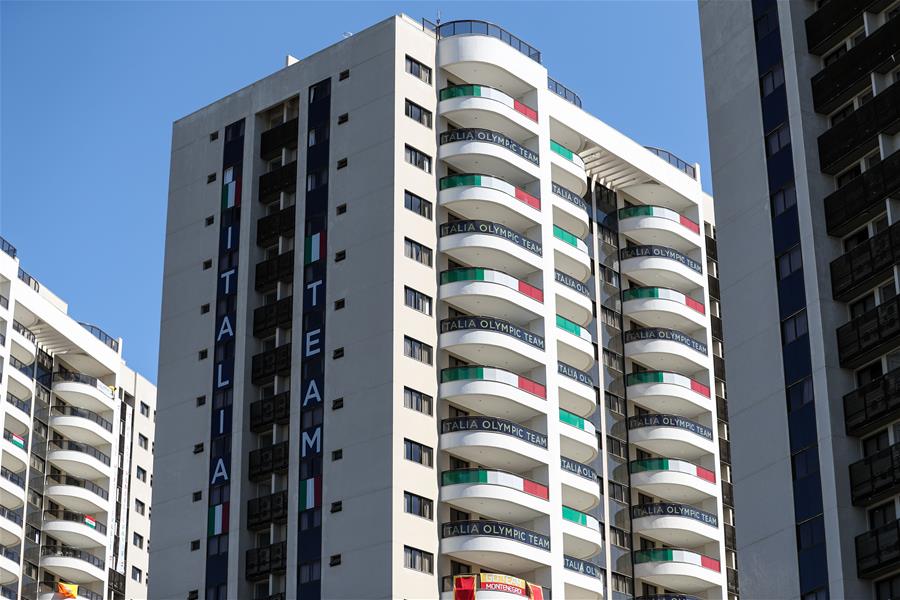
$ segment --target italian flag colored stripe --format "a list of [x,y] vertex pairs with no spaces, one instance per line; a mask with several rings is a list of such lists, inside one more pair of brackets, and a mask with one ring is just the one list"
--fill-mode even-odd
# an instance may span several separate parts
[[442,382],[477,380],[493,381],[510,385],[544,399],[546,395],[546,389],[544,385],[519,375],[498,368],[478,366],[466,366],[464,367],[455,367],[442,370],[441,377]]
[[543,302],[544,298],[542,290],[536,287],[524,282],[504,273],[484,268],[477,267],[473,268],[461,268],[448,270],[441,273],[441,284],[453,283],[463,281],[480,281],[496,283],[515,290],[539,302]]
[[599,521],[592,516],[574,509],[566,506],[562,506],[562,515],[564,519],[599,531]]
[[586,244],[576,236],[556,225],[553,225],[553,236],[567,244],[584,251],[587,252]]
[[311,478],[301,481],[299,487],[300,496],[299,501],[299,510],[303,511],[321,506],[322,486],[321,476]]
[[551,150],[563,157],[569,160],[574,162],[574,153],[570,150],[557,142],[553,140],[550,141]]
[[23,437],[13,433],[11,436],[11,440],[14,445],[21,449],[25,449],[26,443]]
[[323,258],[326,252],[326,240],[324,232],[320,232],[305,238],[304,253],[304,264],[310,264]]
[[215,506],[209,507],[208,514],[208,536],[218,535],[228,532],[229,506],[229,501]]
[[676,222],[693,232],[699,234],[700,229],[697,223],[673,210],[667,208],[655,206],[642,205],[626,207],[619,210],[618,215],[620,220],[637,217],[647,216],[665,219]]
[[532,120],[536,122],[538,121],[538,112],[517,100],[514,100],[514,109],[527,117]]
[[661,471],[678,472],[696,476],[710,482],[715,483],[716,477],[714,472],[689,462],[676,459],[662,458],[653,458],[649,459],[632,461],[631,466],[631,472],[636,473],[650,471]]
[[582,339],[592,342],[592,338],[589,332],[575,323],[560,315],[556,315],[556,321],[557,327]]
[[700,229],[699,228],[699,224],[693,221],[682,215],[679,215],[679,220],[680,224],[689,229],[695,233],[699,234]]
[[222,197],[222,208],[225,209],[234,207],[240,205],[241,190],[240,179],[234,177],[234,167],[228,167],[223,174]]
[[439,185],[440,190],[450,189],[457,187],[480,187],[492,189],[502,192],[519,200],[538,210],[541,208],[541,203],[539,198],[499,178],[487,175],[475,174],[460,174],[441,178]]
[[634,553],[634,563],[659,562],[677,562],[691,564],[710,569],[717,572],[721,569],[719,561],[710,557],[691,551],[676,549],[655,549],[641,550]]
[[549,496],[549,490],[547,486],[511,473],[501,471],[482,469],[458,469],[460,470],[443,471],[442,476],[442,485],[471,484],[475,483],[497,485],[521,491],[546,500]]
[[626,386],[654,383],[663,383],[677,385],[688,388],[708,398],[710,397],[710,388],[702,383],[676,373],[656,371],[641,372],[629,373],[626,377]]
[[97,524],[96,520],[92,517],[88,515],[84,515],[83,520],[84,524],[90,527],[95,529]]
[[501,91],[487,86],[477,85],[462,85],[458,86],[451,86],[440,91],[440,100],[444,100],[457,97],[476,97],[489,98],[497,101],[519,112],[532,120],[537,121],[537,112],[533,109],[513,98]]
[[684,305],[702,314],[706,314],[704,304],[678,291],[666,288],[650,287],[636,287],[627,289],[623,293],[623,300],[625,301],[642,298],[662,299],[676,302]]
[[587,421],[583,418],[575,414],[563,409],[559,409],[559,417],[561,422],[584,431],[589,431],[593,432],[594,428],[593,424]]

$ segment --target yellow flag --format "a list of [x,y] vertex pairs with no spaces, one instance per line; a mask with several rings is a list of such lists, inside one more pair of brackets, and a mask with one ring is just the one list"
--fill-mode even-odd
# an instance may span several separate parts
[[78,584],[73,584],[58,582],[57,585],[57,592],[62,598],[77,599],[78,591]]

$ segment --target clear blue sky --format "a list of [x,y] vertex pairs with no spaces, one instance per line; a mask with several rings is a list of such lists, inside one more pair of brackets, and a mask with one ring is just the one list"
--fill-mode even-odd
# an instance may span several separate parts
[[496,22],[539,49],[552,76],[580,94],[587,110],[639,142],[668,149],[689,162],[700,162],[705,190],[711,188],[697,6],[694,0],[651,2],[352,2],[282,3],[0,2],[0,234],[18,247],[24,268],[67,301],[75,318],[96,323],[112,335],[125,337],[124,354],[129,365],[155,381],[156,373],[171,122],[280,68],[287,53],[302,58],[396,12],[434,20],[440,7],[442,19],[476,18]]

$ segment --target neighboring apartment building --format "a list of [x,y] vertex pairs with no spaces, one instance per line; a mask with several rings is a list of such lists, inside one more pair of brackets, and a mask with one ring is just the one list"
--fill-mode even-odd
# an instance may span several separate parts
[[736,598],[737,584],[712,199],[701,191],[698,170],[664,151],[644,148],[585,112],[577,95],[549,77],[538,50],[497,26],[478,21],[453,21],[436,26],[401,15],[387,19],[299,62],[289,58],[287,67],[174,123],[161,333],[159,436],[151,597],[195,600],[315,598],[453,598],[455,587],[491,597],[618,598]]
[[94,325],[80,323],[68,315],[68,305],[22,268],[15,247],[0,237],[0,395],[6,398],[0,405],[4,431],[0,455],[0,598],[31,600],[55,600],[64,597],[63,590],[89,600],[121,600],[147,597],[151,497],[156,389],[149,381],[125,366],[121,352],[122,340],[113,338]]
[[899,507],[900,487],[900,297],[896,296],[900,255],[900,60],[900,2],[890,0],[756,1],[750,2],[699,2],[712,161],[726,319],[730,409],[737,502],[741,509],[740,559],[744,594],[756,598],[900,598]]

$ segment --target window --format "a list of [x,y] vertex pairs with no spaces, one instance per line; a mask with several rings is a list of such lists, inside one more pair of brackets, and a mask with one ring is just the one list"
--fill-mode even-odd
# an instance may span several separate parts
[[630,543],[629,534],[623,530],[610,526],[610,543],[623,548],[630,548]]
[[337,161],[337,163],[336,168],[339,170],[344,168],[348,166],[348,158],[342,158]]
[[404,206],[413,212],[430,220],[432,219],[433,211],[433,206],[431,202],[408,191],[405,191],[404,196]]
[[607,436],[608,451],[611,455],[626,459],[628,458],[628,448],[627,443],[611,436]]
[[764,98],[772,93],[777,88],[784,84],[784,77],[783,66],[780,62],[760,78],[761,95]]
[[432,467],[433,450],[432,448],[405,438],[404,443],[404,454],[406,459],[423,465],[428,467]]
[[205,226],[210,226],[214,224],[215,220],[214,216],[212,215],[211,215],[206,217],[205,222]]
[[307,174],[307,191],[312,191],[328,184],[328,173],[327,169],[323,168]]
[[192,495],[192,501],[195,502],[202,500],[202,490],[197,490],[199,491],[194,491]]
[[850,315],[851,319],[855,319],[876,307],[874,295],[870,293],[863,298],[850,304]]
[[348,79],[350,75],[350,71],[351,70],[347,69],[342,71],[339,74],[339,81],[342,81]]
[[802,267],[802,253],[800,243],[788,250],[777,258],[778,279],[782,280],[794,272],[799,271]]
[[346,259],[346,250],[340,250],[335,253],[335,259],[334,257],[335,262],[340,262]]
[[205,360],[208,356],[208,350],[206,349],[201,349],[203,350],[198,351],[198,360]]
[[150,416],[150,407],[146,403],[142,402],[140,404],[140,414],[145,417],[149,418]]
[[336,215],[342,215],[346,213],[348,208],[346,203],[345,203],[338,205],[336,208]]
[[405,302],[406,306],[412,308],[417,311],[425,314],[431,317],[432,311],[432,298],[429,296],[407,286],[405,288]]
[[787,388],[786,392],[788,405],[788,411],[792,412],[797,410],[806,404],[813,401],[814,397],[813,392],[813,381],[811,377],[807,377],[799,382]]
[[142,434],[138,434],[138,443],[140,447],[144,449],[148,449],[149,443],[149,441],[147,437]]
[[404,247],[405,256],[414,260],[426,266],[431,267],[432,265],[432,251],[431,249],[408,238],[405,238],[405,249]]
[[611,575],[611,585],[614,592],[619,592],[625,594],[631,594],[631,580],[627,576],[613,572]]
[[420,362],[431,365],[433,356],[433,348],[429,345],[408,336],[404,336],[404,355]]
[[342,398],[337,398],[333,400],[332,405],[332,410],[337,410],[343,408],[344,404],[344,398],[340,397]]
[[317,581],[321,579],[321,561],[317,560],[299,564],[299,582],[302,584],[313,581]]
[[190,550],[192,551],[196,551],[200,549],[200,540],[198,539],[196,540],[192,540],[190,543]]
[[859,176],[862,172],[859,164],[858,164],[836,176],[836,185],[838,189],[840,189]]
[[418,495],[408,492],[404,492],[404,509],[406,513],[415,515],[429,520],[433,520],[433,501]]
[[604,365],[612,369],[624,372],[624,360],[622,356],[603,347],[602,353],[602,357]]
[[330,95],[330,78],[313,85],[309,89],[309,102],[312,103],[327,97]]
[[608,484],[610,498],[626,504],[630,503],[629,492],[627,487],[621,484],[609,481]]
[[348,113],[344,113],[340,115],[339,114],[337,121],[337,125],[341,125],[349,121],[349,115]]
[[133,532],[133,544],[137,547],[142,549],[144,546],[144,537],[139,534],[135,532]]
[[333,451],[332,451],[331,455],[332,461],[337,461],[342,459],[342,449],[338,449]]
[[219,135],[218,131],[215,131],[209,134],[209,141],[212,142],[217,140]]
[[783,345],[787,345],[808,333],[806,309],[784,320],[781,325],[782,331]]
[[760,40],[768,34],[778,29],[777,10],[771,9],[765,13],[754,21],[754,28],[756,40]]
[[830,115],[830,119],[832,127],[836,125],[847,118],[855,110],[853,102],[851,102]]
[[619,313],[602,305],[601,308],[601,321],[606,325],[613,327],[617,329],[621,329],[621,319]]
[[404,567],[415,570],[423,573],[432,574],[433,572],[434,557],[431,553],[408,546],[404,546]]
[[138,514],[143,515],[145,514],[145,503],[137,499],[135,499],[135,510]]
[[208,259],[203,261],[202,266],[203,270],[208,270],[212,268],[212,259]]
[[196,398],[196,403],[197,407],[205,405],[206,401],[206,397],[205,395],[201,395]]
[[134,580],[140,583],[143,579],[143,575],[142,570],[135,566],[132,566],[131,577]]
[[432,71],[430,67],[428,67],[407,55],[406,58],[406,71],[426,83],[430,85],[432,77]]
[[796,205],[796,191],[793,182],[772,194],[771,198],[772,202],[773,216],[777,216],[783,213],[790,208]]
[[199,454],[203,452],[204,448],[204,444],[202,442],[194,444],[193,453],[195,454]]
[[405,100],[405,112],[406,116],[416,121],[430,129],[432,126],[432,112],[407,99]]
[[846,54],[848,50],[847,49],[846,42],[842,42],[841,46],[836,49],[823,57],[823,63],[826,67],[832,64],[838,60]]
[[208,303],[201,305],[200,310],[201,314],[205,314],[209,312],[210,310],[210,305],[211,304]]
[[427,173],[431,173],[432,168],[431,163],[431,157],[407,144],[405,147],[405,161],[421,169]]
[[788,124],[785,123],[766,135],[766,149],[767,157],[770,157],[786,146],[790,145],[790,130]]
[[337,513],[342,511],[342,501],[336,501],[331,503],[330,512],[333,513]]
[[207,537],[207,556],[214,556],[227,553],[228,549],[228,533],[215,536]]
[[343,358],[345,353],[343,347],[339,347],[341,348],[336,348],[333,352],[333,359],[338,359]]
[[410,388],[404,386],[404,407],[420,412],[427,415],[432,415],[433,407],[433,399],[431,396]]
[[136,475],[137,479],[141,481],[146,482],[147,476],[147,471],[143,468],[137,465],[136,470]]
[[327,125],[319,125],[319,126],[311,128],[308,133],[308,147],[312,147],[329,139],[329,129]]
[[207,180],[207,184],[214,182],[216,179],[216,173],[212,173],[208,175]]
[[894,502],[893,500],[887,503],[869,510],[869,517],[870,529],[876,529],[896,520],[896,512]]
[[818,450],[817,445],[812,445],[791,456],[792,468],[792,476],[795,481],[799,480],[819,472]]
[[626,415],[626,403],[624,399],[616,395],[606,392],[605,395],[606,405],[607,409],[621,415]]
[[825,535],[824,528],[823,517],[821,515],[797,525],[797,547],[799,552],[813,547],[825,543]]
[[331,566],[339,566],[341,563],[341,556],[340,554],[330,555],[329,564]]
[[334,301],[334,309],[335,311],[344,309],[346,304],[346,303],[345,299],[341,298],[340,299]]

